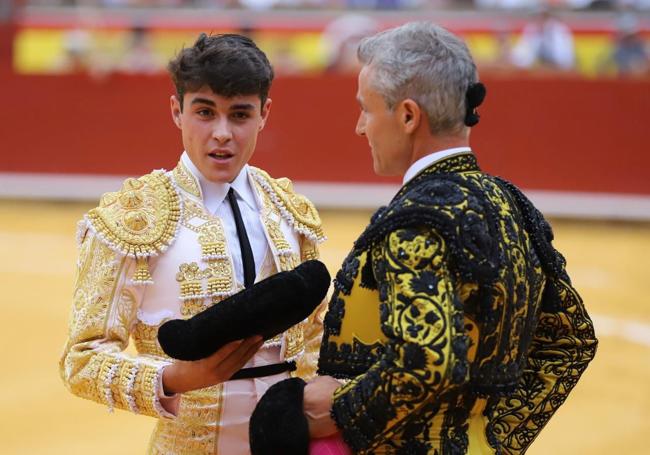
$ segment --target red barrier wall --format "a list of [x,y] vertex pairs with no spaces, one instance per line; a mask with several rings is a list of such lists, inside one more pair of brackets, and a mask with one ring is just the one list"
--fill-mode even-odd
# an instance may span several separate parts
[[[650,106],[650,81],[628,81],[505,77],[484,79],[489,94],[481,111],[482,121],[473,131],[472,143],[483,169],[503,176],[528,189],[650,194],[650,141],[648,137]],[[154,167],[173,168],[181,149],[179,132],[172,124],[168,107],[173,85],[163,76],[150,77],[112,76],[100,81],[84,76],[42,76],[20,77],[0,73],[3,108],[0,112],[0,172],[116,174],[142,174]],[[333,182],[386,182],[372,174],[371,160],[365,139],[354,136],[354,128],[358,112],[355,98],[356,80],[348,77],[302,77],[277,79],[270,94],[274,101],[270,121],[261,136],[253,163],[278,176],[285,175],[295,180]]]

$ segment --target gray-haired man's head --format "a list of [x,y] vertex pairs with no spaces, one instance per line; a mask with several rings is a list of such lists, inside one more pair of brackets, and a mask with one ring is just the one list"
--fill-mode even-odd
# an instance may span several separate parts
[[358,56],[361,63],[372,68],[372,85],[382,95],[390,109],[404,99],[413,99],[427,115],[430,129],[432,134],[460,134],[465,128],[464,120],[466,113],[466,93],[469,86],[478,80],[477,70],[469,51],[464,42],[446,29],[428,22],[412,22],[396,28],[390,29],[363,40],[358,49]]

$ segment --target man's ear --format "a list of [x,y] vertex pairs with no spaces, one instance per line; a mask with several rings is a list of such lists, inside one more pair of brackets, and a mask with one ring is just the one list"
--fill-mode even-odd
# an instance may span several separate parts
[[398,112],[400,122],[406,134],[411,134],[417,130],[422,120],[422,111],[419,105],[413,99],[405,99],[398,106],[399,111]]
[[170,98],[170,107],[173,121],[179,129],[182,128],[181,116],[182,112],[180,102],[176,95],[172,95]]
[[272,101],[270,98],[267,98],[263,106],[261,106],[261,113],[262,120],[260,123],[258,130],[261,131],[264,127],[268,118],[271,109]]

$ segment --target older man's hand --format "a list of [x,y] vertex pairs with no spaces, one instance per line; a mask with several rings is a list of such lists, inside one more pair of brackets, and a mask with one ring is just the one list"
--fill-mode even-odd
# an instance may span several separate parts
[[336,433],[338,429],[335,424],[330,415],[331,407],[332,409],[334,391],[341,386],[340,382],[330,376],[318,376],[311,381],[305,386],[303,403],[304,411],[308,421],[310,436],[313,438],[322,438]]

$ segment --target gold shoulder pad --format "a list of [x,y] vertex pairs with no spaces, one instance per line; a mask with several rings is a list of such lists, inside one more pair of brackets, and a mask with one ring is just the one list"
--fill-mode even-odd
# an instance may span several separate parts
[[88,227],[97,234],[99,238],[114,250],[122,254],[138,258],[144,258],[161,254],[174,241],[178,228],[181,211],[181,201],[176,189],[170,179],[163,170],[158,170],[137,179],[130,178],[125,181],[121,190],[117,192],[107,193],[102,196],[99,206],[89,211],[85,217]]
[[257,181],[278,208],[287,222],[292,225],[294,229],[307,237],[311,240],[318,243],[323,242],[326,238],[323,232],[321,220],[319,215],[313,203],[304,196],[295,192],[291,180],[284,178],[275,179],[270,177],[268,173],[260,169],[251,166],[253,178]]

